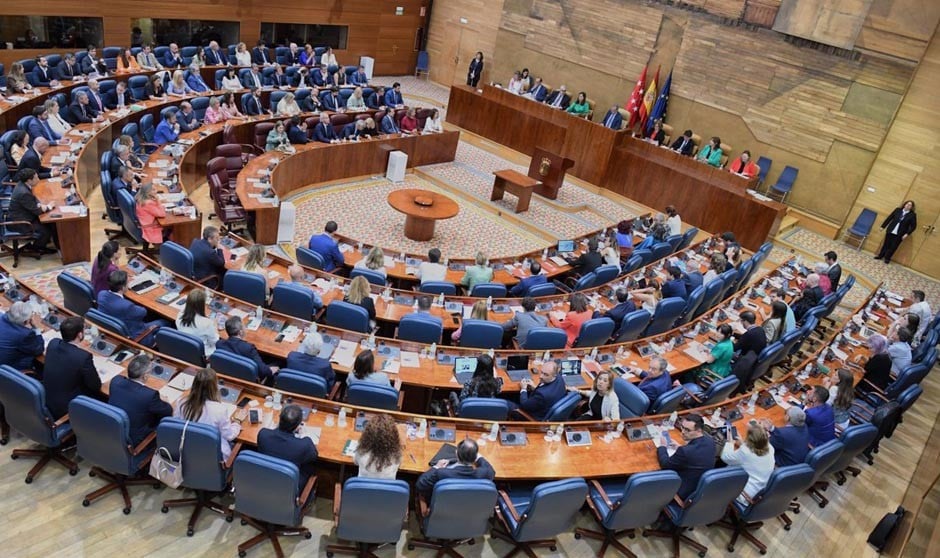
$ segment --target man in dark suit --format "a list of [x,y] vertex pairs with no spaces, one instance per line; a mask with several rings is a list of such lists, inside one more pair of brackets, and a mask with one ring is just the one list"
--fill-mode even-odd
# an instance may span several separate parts
[[193,131],[201,126],[201,122],[197,119],[196,114],[190,102],[188,101],[183,101],[180,106],[180,110],[177,113],[177,121],[180,127],[180,132],[183,133]]
[[323,338],[319,333],[311,332],[305,336],[298,350],[290,352],[287,357],[285,368],[319,376],[326,381],[328,389],[332,389],[335,382],[335,373],[329,360],[318,356],[323,346]]
[[715,441],[709,436],[705,435],[703,428],[704,421],[700,415],[693,413],[681,417],[679,424],[681,435],[686,444],[680,447],[669,457],[667,445],[668,434],[664,432],[662,441],[657,448],[657,455],[660,467],[663,469],[676,471],[681,479],[681,484],[677,494],[679,498],[684,500],[695,490],[703,473],[714,468],[716,454]]
[[57,67],[57,72],[59,79],[66,80],[72,80],[77,75],[81,75],[81,70],[75,61],[74,55],[71,53],[66,53]]
[[688,299],[688,294],[685,283],[682,280],[682,272],[678,267],[671,265],[667,265],[666,270],[671,278],[663,284],[661,288],[662,298],[678,297],[684,300]]
[[126,107],[130,107],[135,101],[132,94],[127,88],[127,83],[123,81],[119,81],[116,85],[115,89],[109,92],[104,98],[105,106],[109,109],[116,109]]
[[57,419],[68,413],[68,405],[76,396],[83,395],[97,399],[101,398],[101,381],[96,370],[91,353],[80,347],[80,343],[84,340],[82,317],[73,316],[64,320],[60,326],[61,339],[51,339],[45,354],[42,382],[46,392],[46,405],[53,417]]
[[746,330],[743,334],[735,335],[737,339],[734,344],[734,351],[739,357],[751,352],[758,356],[767,344],[766,335],[761,327],[756,324],[756,317],[754,312],[748,310],[740,313],[740,318],[743,326]]
[[219,66],[228,64],[227,54],[221,49],[217,41],[211,41],[208,47],[204,50],[206,64],[211,66],[214,65]]
[[670,147],[672,150],[676,151],[685,156],[691,156],[694,148],[694,144],[692,138],[693,133],[692,130],[686,130],[682,135],[674,141]]
[[612,319],[616,323],[615,331],[618,330],[625,316],[637,309],[629,294],[629,290],[625,288],[618,288],[616,292],[616,297],[618,304],[603,314],[602,317],[606,317]]
[[566,386],[564,381],[558,377],[558,363],[552,359],[542,364],[539,375],[540,381],[538,387],[528,378],[519,383],[521,388],[519,409],[524,411],[537,421],[543,421],[553,405],[563,398],[566,393]]
[[786,410],[787,426],[780,428],[775,428],[772,422],[767,419],[761,419],[761,423],[770,434],[770,442],[774,449],[775,465],[779,467],[804,463],[806,455],[809,451],[809,431],[805,425],[806,419],[804,411],[797,406],[791,406]]
[[40,179],[47,179],[51,177],[53,172],[53,168],[45,167],[42,163],[42,159],[44,152],[49,148],[49,142],[43,137],[39,137],[34,139],[32,146],[28,148],[21,158],[19,165],[19,170],[27,169],[31,169],[35,171]]
[[85,75],[94,74],[96,73],[102,75],[107,74],[107,67],[103,60],[98,59],[95,45],[87,45],[87,55],[82,60],[80,67],[80,72]]
[[841,280],[842,269],[840,265],[837,261],[838,257],[837,253],[833,251],[827,251],[824,256],[826,263],[829,267],[826,273],[830,280],[832,290],[835,291],[838,287]]
[[329,87],[334,85],[333,76],[329,73],[327,65],[323,64],[314,71],[311,77],[315,85],[322,88],[325,87]]
[[686,291],[690,294],[698,287],[702,287],[704,280],[703,275],[698,271],[690,271],[692,272],[687,272],[682,275],[682,279],[686,286]]
[[314,139],[319,142],[326,143],[331,143],[338,139],[330,122],[329,114],[321,113],[319,119],[320,120],[314,130]]
[[582,253],[576,258],[569,259],[568,262],[574,269],[574,271],[583,276],[584,275],[592,272],[603,264],[603,259],[598,250],[598,242],[596,238],[591,238],[588,242],[588,250]]
[[352,73],[350,77],[350,84],[355,86],[368,87],[368,79],[363,66],[360,65],[356,72]]
[[545,101],[548,91],[544,84],[541,77],[536,77],[533,85],[528,92],[524,95],[535,101],[540,103]]
[[56,70],[48,66],[48,62],[46,56],[39,56],[36,60],[36,64],[32,72],[34,79],[34,84],[37,86],[49,86],[57,83],[57,76],[55,71]]
[[[111,273],[108,279],[109,289],[100,291],[97,296],[98,310],[105,314],[123,322],[132,338],[136,338],[149,329],[170,326],[169,322],[161,319],[146,322],[147,312],[146,308],[126,299],[125,294],[127,283],[127,272],[118,270]],[[139,342],[144,345],[152,346],[156,329]]]
[[374,92],[370,95],[368,95],[365,101],[367,107],[373,109],[377,110],[385,107],[385,100],[384,102],[385,90],[382,86],[376,88]]
[[390,109],[381,117],[382,112],[377,112],[375,117],[378,121],[381,133],[386,134],[399,134],[401,131],[395,119],[394,111]]
[[548,106],[565,110],[570,105],[570,97],[566,92],[566,85],[561,85],[557,91],[548,96],[545,102]]
[[673,381],[668,372],[668,361],[664,358],[660,356],[653,356],[650,361],[650,367],[649,371],[643,371],[638,374],[642,381],[636,386],[647,395],[651,407],[662,394],[672,389]]
[[17,370],[27,370],[33,368],[36,357],[43,355],[44,341],[39,328],[41,321],[38,315],[31,310],[28,302],[19,301],[12,304],[7,312],[0,317],[0,364],[10,366]]
[[259,90],[263,87],[264,79],[257,64],[252,64],[250,71],[243,76],[242,81],[245,88],[252,89],[257,89]]
[[77,125],[85,123],[90,123],[94,122],[97,116],[97,112],[89,105],[89,98],[86,92],[82,91],[77,93],[75,101],[69,105],[69,109],[68,114],[70,123]]
[[529,266],[530,276],[522,278],[517,285],[513,286],[509,292],[510,296],[515,297],[525,297],[531,288],[537,285],[543,284],[547,282],[547,277],[541,274],[541,265],[536,259],[532,259]]
[[605,115],[602,121],[605,127],[615,130],[620,130],[624,121],[619,111],[619,106],[615,104],[611,108]]
[[194,274],[196,279],[201,279],[212,275],[217,276],[216,280],[210,280],[203,282],[207,288],[221,288],[226,268],[226,262],[228,258],[227,250],[220,246],[220,239],[219,230],[213,226],[208,226],[203,229],[202,238],[193,239],[190,247],[190,251],[193,257]]
[[882,222],[881,228],[886,232],[884,241],[875,259],[883,259],[886,264],[890,264],[891,259],[902,241],[915,231],[917,227],[917,222],[914,202],[909,200],[904,203],[902,207],[895,208],[889,216]]
[[385,105],[389,107],[399,108],[404,106],[399,82],[394,82],[391,89],[387,89],[385,93]]
[[281,66],[275,66],[275,71],[268,76],[267,81],[267,85],[274,87],[286,87],[290,85],[290,80],[286,74],[281,70]]
[[171,43],[168,50],[165,52],[164,57],[163,64],[165,68],[169,69],[184,68],[185,64],[182,58],[180,50],[176,43]]
[[90,79],[88,82],[88,106],[97,114],[103,113],[107,110],[100,91],[100,85],[98,79]]
[[127,166],[120,166],[120,173],[112,181],[110,185],[111,191],[111,195],[115,201],[117,198],[117,192],[122,189],[126,190],[133,195],[136,189],[134,183],[133,171]]
[[151,365],[151,358],[144,353],[133,358],[128,367],[126,378],[120,375],[116,376],[111,380],[109,388],[109,404],[124,410],[128,417],[130,422],[129,434],[132,445],[136,446],[155,430],[156,426],[161,419],[172,415],[172,407],[161,399],[158,391],[147,386],[146,382]]
[[291,117],[290,125],[287,132],[289,142],[292,144],[305,144],[309,142],[309,139],[307,135],[307,127],[306,120],[296,116]]
[[50,145],[56,145],[61,138],[48,124],[48,114],[44,105],[40,105],[33,108],[33,118],[28,121],[26,130],[29,135],[31,142],[40,137],[44,138],[48,141]]
[[[31,228],[34,240],[24,248],[30,251],[46,254],[56,253],[53,249],[47,247],[50,238],[57,242],[55,228],[40,222],[40,216],[50,210],[55,206],[40,203],[31,190],[39,183],[39,175],[35,169],[24,167],[22,161],[27,155],[23,155],[16,177],[17,182],[11,196],[7,220],[12,221],[23,221],[31,223]],[[23,225],[9,225],[14,232],[25,233],[29,232],[30,228]],[[34,146],[45,141],[42,137],[34,141]],[[26,154],[30,154],[31,149]]]
[[220,340],[216,343],[216,350],[224,350],[242,356],[251,360],[257,364],[259,373],[258,380],[263,384],[272,385],[276,368],[270,366],[263,361],[255,345],[249,343],[243,339],[244,335],[244,327],[241,318],[233,316],[226,320],[225,325],[225,330],[228,338]]
[[272,63],[270,55],[263,40],[259,40],[251,52],[251,62],[260,66],[268,65]]
[[441,459],[419,477],[416,483],[416,490],[426,501],[430,501],[433,489],[437,482],[447,479],[484,479],[493,480],[495,476],[495,471],[492,466],[483,456],[479,455],[477,442],[469,438],[465,438],[459,444],[456,450],[456,460]]
[[325,110],[334,111],[338,111],[344,108],[344,103],[339,94],[339,88],[335,86],[330,88],[330,93],[323,98],[323,106]]
[[300,474],[298,491],[302,492],[308,481],[315,473],[314,465],[318,457],[318,451],[312,440],[307,437],[299,438],[294,435],[302,427],[303,413],[299,406],[291,404],[284,407],[280,414],[278,429],[265,428],[260,430],[257,439],[257,448],[260,453],[289,461],[297,466]]
[[246,98],[244,109],[245,114],[249,116],[257,116],[263,114],[265,111],[261,102],[260,89],[256,87],[251,87],[249,97]]

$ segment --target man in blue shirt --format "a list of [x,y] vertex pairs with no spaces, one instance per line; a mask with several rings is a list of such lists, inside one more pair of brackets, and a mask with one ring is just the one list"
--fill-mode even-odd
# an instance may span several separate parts
[[629,291],[625,288],[619,288],[616,292],[616,297],[618,304],[603,314],[603,317],[611,318],[615,322],[616,326],[615,331],[619,329],[625,316],[630,313],[636,310],[635,304],[629,295]]
[[658,356],[653,356],[650,362],[650,371],[638,374],[642,381],[636,386],[646,394],[650,402],[651,407],[660,396],[671,389],[673,384],[672,378],[668,373],[668,363],[665,358]]
[[350,75],[350,84],[353,85],[365,87],[368,86],[368,79],[363,66],[360,65],[357,71]]
[[403,107],[403,99],[400,90],[400,82],[394,82],[392,88],[392,89],[387,90],[385,94],[385,106],[397,108]]
[[311,237],[308,244],[309,249],[319,254],[324,259],[324,271],[330,272],[337,268],[342,267],[344,263],[344,258],[338,247],[338,243],[334,237],[338,227],[335,221],[330,220],[326,224],[323,233]]
[[786,412],[788,426],[780,428],[775,428],[772,422],[767,419],[762,419],[761,423],[770,434],[770,442],[774,449],[775,465],[779,467],[800,464],[805,462],[805,458],[809,450],[809,433],[805,425],[806,416],[803,410],[794,405],[789,407]]
[[623,123],[623,119],[619,112],[619,105],[613,105],[609,111],[605,115],[602,121],[604,126],[610,129],[616,130],[620,130]]
[[180,106],[177,117],[181,131],[188,132],[196,129],[200,127],[201,123],[197,118],[196,114],[190,102],[184,100]]
[[537,285],[547,283],[547,277],[541,274],[541,265],[536,259],[530,261],[529,270],[532,275],[521,279],[518,284],[512,287],[509,292],[510,296],[515,297],[523,297],[527,296],[530,289]]
[[61,138],[48,124],[48,113],[44,105],[39,105],[33,109],[33,117],[28,121],[27,130],[31,144],[37,137],[42,137],[49,141],[49,145],[56,145]]
[[32,312],[27,302],[20,301],[12,304],[9,310],[0,317],[0,364],[7,365],[19,370],[31,369],[35,358],[42,354],[44,350],[44,342],[39,329],[40,317]]
[[166,113],[165,117],[157,126],[154,134],[153,143],[160,145],[174,142],[178,139],[180,128],[177,122],[177,118],[175,110]]
[[540,103],[545,101],[548,91],[542,81],[542,77],[536,77],[534,84],[530,90],[524,95]]
[[519,409],[525,412],[537,421],[544,421],[551,407],[566,395],[566,386],[564,381],[558,377],[558,363],[552,359],[542,364],[539,375],[540,381],[537,387],[530,379],[524,379],[520,384],[521,389]]
[[804,410],[809,437],[810,446],[816,447],[836,438],[833,408],[827,402],[830,394],[825,387],[817,385],[806,396],[806,406]]
[[682,273],[677,266],[670,265],[665,269],[671,278],[662,285],[661,292],[663,298],[675,297],[682,298],[683,300],[687,299],[688,295],[685,284],[682,280]]

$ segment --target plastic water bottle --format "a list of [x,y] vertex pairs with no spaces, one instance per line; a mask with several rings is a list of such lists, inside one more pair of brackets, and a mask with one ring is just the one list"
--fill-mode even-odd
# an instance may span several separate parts
[[598,353],[598,348],[594,347],[591,351],[589,355],[588,360],[592,362],[596,361]]
[[540,258],[544,261],[548,259],[548,250],[546,247],[542,252],[542,258]]
[[720,418],[721,410],[720,408],[716,408],[711,418],[712,425],[716,425],[720,424]]
[[438,301],[438,305],[442,307],[445,305],[445,299],[444,294],[443,292],[439,294]]
[[399,261],[403,263],[406,261],[405,253],[403,252],[400,253]]
[[338,427],[345,427],[347,424],[346,407],[341,407],[338,414]]
[[434,359],[436,358],[437,347],[436,343],[432,343],[429,350],[429,358]]
[[256,319],[261,320],[263,316],[263,308],[259,305],[258,304],[255,311],[255,315]]
[[487,298],[486,305],[487,311],[490,311],[492,308],[492,302],[493,304],[492,296],[488,296]]
[[369,335],[368,339],[367,344],[370,349],[376,347],[376,341],[374,332]]
[[416,435],[417,438],[422,439],[426,437],[427,427],[427,422],[425,418],[420,418],[419,423],[418,429]]
[[415,299],[412,306],[414,314],[418,312],[418,302],[416,297]]
[[499,430],[499,426],[498,423],[494,422],[491,427],[489,434],[489,440],[491,441],[495,441],[498,437]]
[[551,360],[550,352],[549,351],[545,351],[543,355],[543,362],[547,362]]
[[494,349],[490,348],[487,353],[491,360],[495,358],[495,353]]

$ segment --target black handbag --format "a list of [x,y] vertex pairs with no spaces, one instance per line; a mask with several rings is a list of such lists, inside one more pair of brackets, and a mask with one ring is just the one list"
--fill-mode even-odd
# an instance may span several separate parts
[[878,523],[869,535],[867,541],[871,545],[880,553],[884,550],[887,545],[896,531],[899,524],[907,511],[901,506],[898,506],[897,510],[891,513],[886,514]]

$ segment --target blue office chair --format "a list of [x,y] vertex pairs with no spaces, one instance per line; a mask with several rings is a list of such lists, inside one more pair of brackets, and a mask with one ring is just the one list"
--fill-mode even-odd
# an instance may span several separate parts
[[547,327],[537,327],[531,329],[528,333],[524,343],[519,347],[525,350],[554,350],[566,348],[567,340],[567,335],[565,331],[559,328]]
[[651,261],[658,261],[663,259],[669,256],[672,252],[672,245],[668,242],[663,242],[654,244],[651,248]]
[[688,393],[688,397],[685,401],[686,406],[691,407],[704,407],[720,403],[726,399],[738,388],[740,381],[737,377],[733,375],[728,376],[717,380],[703,390],[699,384],[695,383],[690,383],[683,386]]
[[159,351],[165,355],[194,365],[198,367],[204,367],[206,362],[205,355],[205,346],[202,339],[192,335],[166,327],[162,327],[157,331],[156,338],[156,344]]
[[324,269],[325,263],[321,255],[305,247],[296,247],[296,255],[298,264],[302,266],[308,267],[322,271]]
[[403,393],[390,386],[364,382],[357,382],[347,387],[346,400],[351,405],[396,411],[400,409],[403,398]]
[[743,262],[738,269],[737,280],[729,292],[732,293],[742,290],[747,284],[747,282],[752,274],[755,259],[751,258]]
[[616,334],[615,343],[621,343],[634,340],[639,338],[650,322],[651,315],[647,310],[639,309],[624,316],[619,329]]
[[631,254],[624,266],[623,273],[628,274],[633,272],[637,270],[644,265],[642,255]]
[[[565,396],[550,407],[542,422],[561,422],[569,420],[573,412],[574,412],[581,400],[579,393],[569,392]],[[517,411],[521,414],[525,414],[521,411]],[[530,421],[532,418],[527,416]]]
[[643,416],[648,410],[650,403],[648,396],[633,383],[615,376],[613,387],[619,401],[620,414],[623,419]]
[[84,315],[85,319],[106,330],[116,334],[124,338],[129,339],[141,344],[152,346],[151,336],[159,327],[155,326],[148,328],[135,338],[131,336],[126,324],[120,319],[106,314],[95,308],[89,308]]
[[[271,92],[270,99],[270,109],[272,113],[276,113],[277,109],[277,105],[280,100],[286,95],[287,91],[276,90]],[[271,70],[270,74],[273,74],[273,68],[267,68],[262,73],[266,83],[269,76],[264,73],[268,70]]]
[[613,333],[616,324],[612,319],[603,317],[587,320],[582,324],[577,337],[573,345],[574,348],[593,347],[599,346],[607,343]]
[[[820,508],[824,508],[828,504],[828,500],[817,491],[812,488],[837,462],[843,453],[845,447],[843,442],[837,438],[813,448],[806,456],[805,461],[814,471],[814,475],[808,491],[811,496],[817,500]],[[791,503],[791,507],[798,511],[799,503]]]
[[697,318],[713,308],[720,299],[721,295],[725,289],[725,285],[723,280],[719,278],[715,278],[705,286],[705,293],[701,303],[693,315],[693,319]]
[[726,520],[718,521],[715,525],[733,530],[732,536],[727,546],[728,552],[733,552],[738,538],[743,537],[757,547],[761,554],[766,554],[767,547],[750,532],[762,527],[764,521],[779,517],[784,523],[784,529],[789,530],[792,522],[786,514],[789,510],[790,502],[800,493],[810,487],[813,476],[813,469],[804,463],[794,465],[779,467],[772,472],[765,487],[745,503],[735,499],[730,505]]
[[364,268],[353,268],[351,271],[349,276],[350,280],[354,279],[359,276],[363,276],[370,284],[380,286],[385,286],[387,282],[386,278],[387,277],[373,270]]
[[513,554],[521,551],[530,556],[535,556],[532,547],[548,547],[553,552],[557,550],[555,536],[570,529],[588,493],[588,486],[583,478],[572,478],[539,484],[532,489],[520,487],[501,493],[496,505],[496,517],[499,522],[491,535],[514,545]]
[[430,319],[425,315],[413,313],[402,316],[399,324],[397,338],[402,340],[428,344],[441,342],[443,330],[442,323],[438,320]]
[[214,75],[215,85],[215,90],[222,90],[222,80],[227,74],[227,68],[222,68],[215,71]]
[[429,66],[429,59],[428,52],[424,50],[418,51],[418,56],[416,65],[415,70],[415,78],[419,77],[423,73],[428,80],[430,71]]
[[459,405],[456,410],[456,414],[459,418],[501,422],[507,419],[510,409],[508,401],[499,398],[473,397],[466,397]]
[[422,495],[418,496],[416,510],[418,523],[425,539],[410,538],[406,544],[409,550],[419,547],[437,550],[439,555],[451,554],[459,556],[453,548],[465,542],[473,543],[475,538],[481,537],[485,534],[497,500],[497,491],[494,483],[486,479],[445,479],[435,484],[429,503]]
[[230,522],[236,513],[246,523],[257,529],[261,533],[238,546],[239,556],[244,557],[248,550],[267,540],[271,541],[277,556],[282,555],[277,537],[301,535],[308,540],[313,536],[302,524],[305,513],[315,500],[316,476],[311,476],[305,486],[299,487],[301,477],[297,465],[288,461],[248,450],[239,453],[234,462],[233,471],[233,483],[235,487],[235,505],[226,518]]
[[62,272],[58,274],[56,278],[57,284],[63,296],[63,302],[66,309],[75,314],[82,316],[91,308],[96,305],[93,287],[90,282],[69,273]]
[[327,307],[325,315],[325,325],[362,333],[370,333],[370,328],[368,312],[360,306],[346,302],[337,300],[330,303]]
[[534,298],[536,297],[551,296],[555,294],[557,290],[555,285],[551,282],[547,282],[531,287],[528,291],[527,295]]
[[[187,536],[193,536],[196,522],[205,508],[224,516],[228,515],[228,507],[213,500],[213,496],[220,495],[228,488],[228,474],[233,460],[238,452],[238,445],[233,450],[227,463],[222,460],[220,431],[214,426],[168,417],[161,420],[156,429],[156,447],[166,451],[172,460],[181,462],[183,479],[181,487],[195,491],[195,498],[164,500],[161,509],[161,513],[167,513],[171,507],[194,506],[187,528]],[[182,457],[180,450],[182,445]]]
[[683,250],[689,247],[696,236],[699,232],[699,228],[693,227],[683,232],[683,238],[676,249],[676,251]]
[[[870,423],[863,423],[850,426],[843,431],[839,438],[843,445],[843,452],[839,457],[827,470],[825,474],[832,474],[836,476],[838,486],[843,484],[847,481],[846,472],[848,472],[854,477],[858,476],[861,470],[851,465],[855,459],[874,443],[878,435],[878,428]],[[818,490],[827,490],[829,482],[825,481],[819,481],[810,489],[819,496]],[[911,386],[919,390],[919,386]]]
[[135,99],[146,99],[146,89],[149,77],[145,75],[135,75],[129,77],[127,82],[128,90]]
[[147,475],[147,469],[153,452],[152,444],[156,433],[152,433],[133,448],[129,434],[130,422],[126,413],[121,409],[85,396],[78,396],[69,403],[69,418],[77,440],[78,454],[93,466],[88,476],[96,476],[108,481],[107,485],[85,496],[81,504],[86,507],[110,492],[120,491],[124,501],[123,513],[127,515],[133,510],[127,486],[149,484],[159,489],[162,485]]
[[210,97],[206,96],[201,96],[190,99],[190,103],[193,109],[196,119],[200,121],[204,121],[205,113],[209,105]]
[[461,334],[459,342],[460,346],[484,349],[496,349],[500,347],[502,343],[503,329],[499,323],[484,320],[470,319],[463,320]]
[[698,286],[692,290],[685,302],[685,306],[682,311],[680,317],[676,323],[677,327],[685,324],[689,322],[694,314],[698,309],[704,299],[705,293],[705,286]]
[[142,231],[136,213],[136,203],[132,195],[126,190],[123,189],[116,192],[117,200],[123,219],[123,228],[137,244],[141,244],[145,250],[150,246],[143,238]]
[[[574,292],[586,290],[591,288],[596,285],[596,273],[591,272],[583,275],[579,278],[575,282],[573,286],[570,290],[570,292]],[[559,283],[555,283],[557,287]]]
[[652,415],[670,414],[678,409],[687,392],[681,386],[673,388],[659,396],[652,404],[647,414]]
[[342,487],[337,482],[333,504],[334,524],[337,538],[354,542],[356,546],[328,545],[326,549],[327,558],[331,558],[337,553],[359,556],[369,556],[373,547],[380,544],[397,542],[401,535],[403,521],[406,517],[410,490],[408,484],[401,480],[373,479],[353,477],[346,480]]
[[595,269],[595,281],[594,285],[597,286],[604,285],[616,279],[620,273],[620,269],[615,265],[604,265]]
[[272,293],[272,300],[270,308],[272,311],[310,321],[317,310],[313,293],[310,289],[300,285],[289,283],[280,283],[274,286]]
[[141,117],[139,123],[140,133],[144,140],[149,143],[153,143],[155,131],[154,119],[153,114],[147,113]]
[[455,284],[446,282],[429,281],[419,284],[419,292],[438,295],[440,294],[449,295],[456,295],[457,290]]
[[217,279],[216,274],[201,278],[194,277],[194,263],[192,254],[187,248],[173,241],[166,241],[160,245],[159,260],[160,264],[165,267],[170,271],[185,278],[193,280],[201,284],[212,279]]
[[758,380],[766,376],[774,365],[783,360],[785,355],[785,348],[779,340],[765,347],[760,353],[754,366],[750,372],[747,378],[739,378],[740,382],[739,386],[738,393],[747,392],[751,391]]
[[12,451],[11,458],[30,457],[38,458],[38,462],[28,472],[25,481],[29,485],[51,460],[65,466],[73,477],[78,473],[78,465],[72,460],[67,458],[63,446],[74,437],[68,416],[62,417],[57,421],[50,413],[46,406],[45,389],[39,381],[7,365],[0,365],[0,408],[5,414],[10,425],[25,436],[31,441],[41,445],[42,449],[16,449]]
[[645,266],[653,261],[653,255],[651,250],[647,249],[635,249],[632,253],[632,257],[639,257],[641,260],[641,266]]
[[628,557],[634,554],[617,539],[625,533],[634,538],[636,529],[649,525],[656,521],[661,509],[672,500],[681,484],[681,480],[675,471],[664,470],[633,474],[625,483],[621,480],[590,481],[590,491],[586,500],[594,518],[604,531],[597,531],[581,528],[575,529],[575,538],[586,537],[603,541],[597,555],[604,556],[608,547],[612,547]]
[[225,278],[223,286],[223,292],[227,295],[252,305],[253,306],[265,306],[267,295],[267,284],[265,279],[262,275],[258,273],[235,270],[230,270],[225,274]]
[[763,185],[765,181],[771,167],[772,163],[772,159],[764,156],[759,156],[755,164],[759,167],[758,180],[758,186]]
[[280,390],[307,396],[328,399],[334,399],[339,387],[338,383],[334,384],[333,391],[329,389],[326,379],[318,375],[285,368],[279,370],[275,380],[274,387]]
[[648,337],[661,334],[672,328],[686,306],[686,301],[679,297],[671,297],[660,300],[657,304],[651,319],[642,337]]
[[897,401],[899,405],[901,413],[898,422],[899,424],[903,423],[903,416],[923,394],[923,389],[918,383],[910,386],[901,393]]
[[786,198],[792,189],[798,174],[798,169],[788,165],[784,169],[778,178],[777,182],[768,189],[767,194],[770,197],[776,199],[781,202],[785,203]]
[[682,502],[675,501],[665,506],[664,511],[672,525],[669,531],[653,530],[644,530],[643,535],[669,538],[673,540],[674,555],[679,556],[679,543],[684,542],[698,550],[700,556],[704,556],[707,551],[706,547],[683,533],[694,527],[714,523],[723,517],[729,504],[741,494],[748,480],[748,474],[740,467],[733,466],[707,471],[702,475],[694,492]]
[[670,235],[666,237],[665,242],[669,243],[671,247],[671,254],[677,251],[685,236],[681,234],[676,234],[674,235]]
[[260,380],[260,373],[258,365],[255,361],[247,357],[224,350],[215,350],[209,358],[210,367],[217,372],[229,376],[246,381],[258,383]]
[[507,295],[507,289],[505,284],[499,283],[481,283],[476,285],[475,285],[469,296],[483,298],[489,297],[498,298],[505,298]]
[[843,241],[854,240],[857,244],[857,250],[859,251],[870,234],[877,218],[877,213],[867,208],[863,208],[852,225],[846,230],[843,237]]
[[732,268],[720,274],[719,277],[724,283],[724,288],[718,300],[724,300],[731,296],[734,294],[734,290],[739,278],[739,270]]

